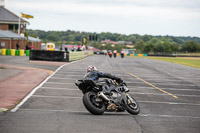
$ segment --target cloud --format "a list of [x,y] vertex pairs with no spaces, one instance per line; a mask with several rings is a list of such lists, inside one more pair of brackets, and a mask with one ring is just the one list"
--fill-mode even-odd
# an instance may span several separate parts
[[[56,14],[57,13],[61,14],[70,13],[76,14],[95,15],[108,15],[122,17],[144,17],[155,16],[160,17],[162,18],[167,16],[170,19],[179,19],[187,17],[192,18],[196,18],[200,17],[199,13],[200,9],[196,8],[192,10],[188,10],[187,8],[173,8],[169,6],[171,5],[178,5],[179,0],[173,1],[172,3],[174,4],[169,4],[165,2],[161,2],[157,0],[153,1],[145,0],[142,3],[141,0],[134,0],[134,2],[131,0],[127,0],[123,2],[122,0],[111,0],[107,2],[104,3],[99,1],[93,2],[90,0],[85,1],[87,2],[83,2],[83,0],[67,1],[59,0],[61,1],[48,1],[48,2],[45,0],[41,1],[23,1],[15,2],[13,5],[15,8],[27,10],[31,11],[42,12],[52,13]],[[188,1],[185,1],[186,6],[187,5]],[[109,4],[107,3],[111,2],[114,4]],[[164,9],[163,6],[168,6]],[[124,4],[119,4],[122,3]],[[12,6],[10,7],[13,8]]]
[[95,4],[100,5],[100,4],[105,6],[107,5],[111,6],[116,5],[124,6],[122,5],[132,5],[142,7],[159,7],[164,8],[162,7],[171,8],[200,8],[200,1],[198,0],[163,0],[56,0],[58,1],[52,0],[17,0],[19,1],[13,0],[8,0],[8,3],[16,3],[20,2],[25,3],[39,3],[37,4],[44,3],[48,4],[51,3],[58,3],[56,4],[63,3],[67,3],[84,4]]
[[12,11],[17,12],[23,12],[34,16],[35,19],[29,20],[32,28],[36,29],[55,30],[70,29],[74,30],[97,31],[95,32],[108,31],[122,33],[134,33],[132,32],[143,34],[179,34],[190,35],[194,34],[200,36],[198,29],[199,29],[200,17],[200,0],[169,0],[165,1],[159,0],[56,0],[58,1],[52,0],[7,0],[6,3],[6,7]]

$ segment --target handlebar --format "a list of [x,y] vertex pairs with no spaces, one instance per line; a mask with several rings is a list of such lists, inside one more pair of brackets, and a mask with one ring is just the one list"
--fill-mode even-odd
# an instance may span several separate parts
[[127,86],[125,82],[123,82],[125,81],[121,82],[118,86],[124,85]]

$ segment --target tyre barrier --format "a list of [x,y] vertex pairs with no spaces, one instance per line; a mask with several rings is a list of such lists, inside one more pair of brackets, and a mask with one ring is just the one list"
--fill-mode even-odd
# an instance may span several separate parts
[[38,50],[30,50],[29,60],[36,60],[51,61],[65,61],[64,54],[66,52],[62,51],[54,51]]
[[22,50],[24,49],[19,50],[13,49],[0,49],[0,55],[4,55],[13,56],[26,56],[24,55],[29,56],[30,52],[30,50]]
[[82,59],[86,57],[86,56],[93,55],[93,52],[82,51],[78,52],[71,52],[67,53],[63,51],[53,51],[37,50],[32,50],[30,51],[29,60],[38,60],[53,61],[58,61],[69,62]]
[[19,54],[20,56],[24,56],[24,50],[20,50]]
[[148,54],[138,54],[134,53],[136,54],[124,54],[124,56],[140,56],[138,57],[148,56]]
[[30,54],[30,50],[26,50],[26,56],[29,56]]
[[16,50],[15,53],[16,56],[19,56],[19,50]]
[[11,50],[10,49],[6,49],[6,55],[11,55]]
[[1,49],[1,53],[2,55],[6,55],[6,49]]
[[[61,61],[73,61],[82,59],[88,56],[94,55],[93,54],[93,52],[87,51],[81,51],[73,52],[69,52],[69,54],[64,53],[66,52],[58,51],[53,51],[53,54],[52,51],[38,50],[27,50],[19,49],[21,50],[11,49],[0,49],[0,55],[23,56],[29,56],[29,59],[34,60],[38,60]],[[31,55],[31,51],[33,51],[32,53]]]
[[11,49],[11,56],[15,56],[15,52],[16,50],[15,49]]

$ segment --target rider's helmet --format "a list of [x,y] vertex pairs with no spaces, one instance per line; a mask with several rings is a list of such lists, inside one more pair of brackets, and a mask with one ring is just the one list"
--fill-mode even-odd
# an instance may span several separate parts
[[90,65],[89,67],[88,65],[87,72],[96,71],[97,71],[97,68],[94,66]]

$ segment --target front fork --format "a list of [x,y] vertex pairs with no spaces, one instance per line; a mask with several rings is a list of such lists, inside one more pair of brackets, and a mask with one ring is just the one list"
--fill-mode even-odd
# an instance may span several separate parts
[[131,96],[127,93],[126,92],[127,100],[127,104],[135,103]]

